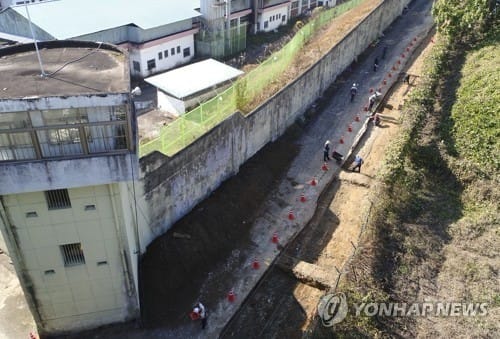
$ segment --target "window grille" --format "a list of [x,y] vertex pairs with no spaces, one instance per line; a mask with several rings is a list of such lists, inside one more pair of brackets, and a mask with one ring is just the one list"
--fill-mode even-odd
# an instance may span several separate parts
[[71,208],[71,203],[67,189],[59,189],[57,190],[46,191],[45,193],[46,201],[47,201],[48,209],[51,210],[56,209]]
[[85,264],[85,259],[81,243],[74,243],[72,244],[60,245],[60,248],[64,263],[64,267],[74,266],[78,265]]

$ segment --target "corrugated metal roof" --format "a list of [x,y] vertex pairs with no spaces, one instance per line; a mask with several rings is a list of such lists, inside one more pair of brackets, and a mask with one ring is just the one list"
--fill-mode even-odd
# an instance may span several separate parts
[[[133,23],[143,29],[148,29],[200,16],[201,14],[193,9],[200,7],[200,0],[83,0],[58,0],[52,1],[35,3],[28,5],[29,14],[33,23],[57,39],[68,39]],[[27,17],[25,5],[11,7],[21,15]]]
[[181,99],[212,87],[216,85],[235,78],[245,73],[237,69],[226,65],[213,59],[209,59],[195,63],[161,74],[146,78],[145,81],[175,97]]

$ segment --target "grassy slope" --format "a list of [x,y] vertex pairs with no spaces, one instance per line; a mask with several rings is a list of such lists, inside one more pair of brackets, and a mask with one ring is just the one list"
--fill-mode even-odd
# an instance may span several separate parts
[[[448,336],[493,336],[500,319],[500,293],[498,272],[500,267],[500,249],[499,210],[500,192],[499,177],[500,103],[499,92],[500,36],[498,32],[474,49],[466,53],[450,54],[447,46],[437,46],[428,61],[427,75],[419,89],[414,91],[406,108],[405,129],[388,156],[384,178],[386,185],[382,192],[377,193],[379,200],[369,231],[365,234],[363,247],[349,268],[351,272],[342,282],[338,290],[346,292],[351,303],[389,300],[403,302],[422,300],[489,302],[489,314],[485,317],[422,318],[354,317],[350,315],[334,328],[337,337],[376,337],[386,335],[412,337],[417,335],[427,337]],[[332,332],[318,327],[314,337],[330,337]]]

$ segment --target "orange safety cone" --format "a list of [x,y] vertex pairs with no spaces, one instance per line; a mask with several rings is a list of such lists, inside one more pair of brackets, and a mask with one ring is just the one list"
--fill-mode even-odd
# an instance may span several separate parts
[[313,177],[310,183],[312,187],[313,186],[316,186],[317,184],[316,178],[314,177]]
[[356,115],[354,120],[357,122],[361,121],[360,120],[359,114]]
[[288,219],[290,220],[294,220],[295,218],[294,214],[292,210],[290,210],[288,214]]
[[258,260],[255,257],[252,262],[252,268],[254,269],[258,269],[260,268],[260,264]]
[[300,201],[302,202],[306,202],[306,198],[303,192],[300,197]]
[[344,144],[344,136],[341,136],[340,140],[339,138],[339,142],[340,144]]
[[347,130],[349,131],[347,132],[352,132],[352,127],[349,123]]
[[321,169],[324,171],[328,171],[328,167],[326,163],[326,162],[322,165]]
[[398,67],[394,66],[392,68],[393,71],[397,70],[397,68]]
[[276,232],[274,232],[272,238],[272,242],[276,244],[279,242],[278,236]]
[[233,290],[230,290],[227,296],[228,301],[230,302],[234,302],[235,300],[235,295]]
[[400,64],[401,64],[401,60],[398,59],[397,63]]

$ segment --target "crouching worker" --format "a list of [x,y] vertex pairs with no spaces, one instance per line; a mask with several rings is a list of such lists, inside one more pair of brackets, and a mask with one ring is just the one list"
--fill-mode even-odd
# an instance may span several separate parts
[[196,320],[200,319],[201,321],[201,329],[205,329],[207,322],[207,318],[206,311],[204,305],[200,302],[198,302],[194,307],[190,315],[190,316],[192,320]]

